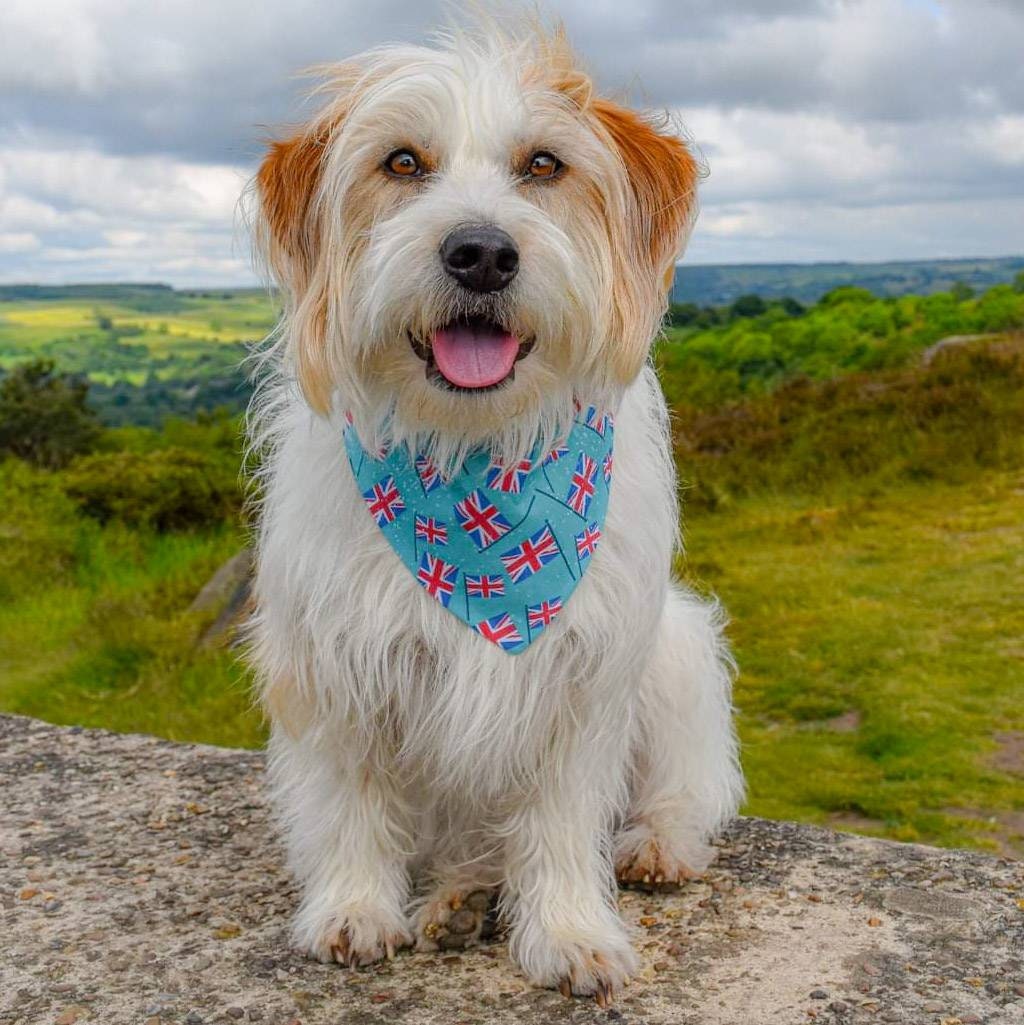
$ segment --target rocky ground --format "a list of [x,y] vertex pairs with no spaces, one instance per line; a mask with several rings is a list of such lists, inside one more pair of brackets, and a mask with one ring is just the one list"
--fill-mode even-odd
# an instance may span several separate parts
[[356,972],[310,963],[289,950],[286,929],[294,897],[266,814],[261,755],[53,726],[22,718],[0,717],[0,1023],[7,1025],[102,1023],[153,1025],[252,1022],[268,1025],[349,1025],[603,1022],[696,1025],[878,1022],[1013,1025],[1024,1023],[1024,864],[975,854],[882,842],[785,823],[742,819],[723,842],[718,862],[706,878],[673,895],[624,892],[619,900],[642,955],[643,970],[609,1010],[529,987],[509,961],[501,940],[459,955],[400,955],[395,962]]

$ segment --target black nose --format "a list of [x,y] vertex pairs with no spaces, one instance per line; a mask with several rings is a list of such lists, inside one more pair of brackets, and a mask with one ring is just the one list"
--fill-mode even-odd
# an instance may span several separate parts
[[470,225],[454,229],[443,241],[440,248],[441,259],[447,273],[468,289],[481,293],[489,293],[503,290],[516,276],[519,265],[519,254],[515,242],[508,233],[493,225]]

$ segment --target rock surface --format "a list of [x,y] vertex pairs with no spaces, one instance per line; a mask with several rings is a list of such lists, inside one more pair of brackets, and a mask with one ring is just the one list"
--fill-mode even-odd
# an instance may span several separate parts
[[355,973],[306,961],[289,950],[286,925],[296,895],[285,874],[264,803],[261,754],[51,726],[22,718],[0,717],[0,1023],[11,1024],[260,1022],[266,1025],[386,1025],[596,1022],[711,1025],[875,1022],[1015,1025],[1024,1022],[1024,864],[972,854],[869,840],[793,824],[747,819],[733,827],[708,878],[672,895],[623,892],[619,900],[642,956],[643,969],[610,1011],[527,986],[499,941],[457,956],[401,954],[395,962]]

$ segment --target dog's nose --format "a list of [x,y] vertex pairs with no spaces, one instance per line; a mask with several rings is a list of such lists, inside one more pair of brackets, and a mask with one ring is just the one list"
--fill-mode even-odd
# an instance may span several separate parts
[[507,287],[517,274],[519,266],[519,252],[513,239],[508,233],[494,225],[470,225],[456,228],[445,237],[440,248],[441,259],[447,273],[468,289],[480,293],[497,292]]

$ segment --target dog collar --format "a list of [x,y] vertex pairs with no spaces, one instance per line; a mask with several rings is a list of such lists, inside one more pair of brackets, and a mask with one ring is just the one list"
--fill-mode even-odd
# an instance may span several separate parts
[[426,455],[411,456],[405,445],[373,456],[363,449],[350,419],[343,436],[349,462],[370,515],[406,568],[431,597],[492,644],[513,655],[522,652],[556,620],[589,566],[602,537],[611,484],[614,424],[612,414],[592,406],[580,412],[566,440],[545,454],[536,453],[508,468],[485,452],[471,453],[458,474],[447,480]]

